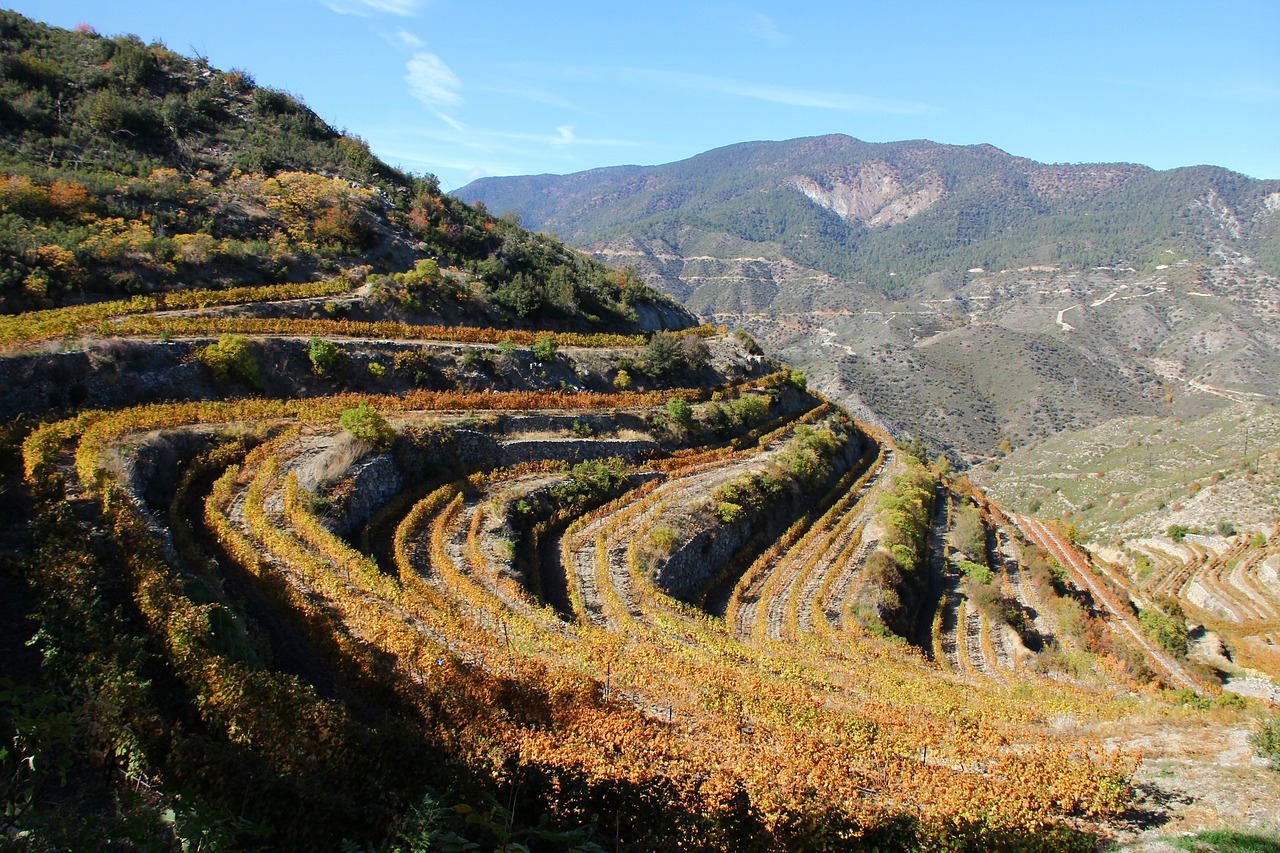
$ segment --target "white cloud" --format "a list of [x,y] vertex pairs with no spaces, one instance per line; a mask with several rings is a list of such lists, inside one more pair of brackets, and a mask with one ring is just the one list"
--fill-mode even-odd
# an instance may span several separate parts
[[776,45],[783,45],[791,43],[791,37],[786,33],[768,16],[762,13],[756,13],[749,17],[745,23],[744,30],[749,34],[766,42]]
[[692,73],[641,69],[621,69],[620,73],[625,77],[698,91],[777,103],[793,106],[853,112],[903,114],[923,114],[936,111],[931,105],[915,102],[893,100],[848,93],[780,86]]
[[462,85],[458,78],[437,55],[427,52],[416,53],[407,63],[405,79],[414,97],[432,109],[460,104],[463,100],[460,92]]
[[365,17],[377,14],[392,14],[402,16],[412,15],[420,6],[424,5],[424,0],[318,0],[324,6],[334,12],[341,14],[350,14]]
[[[578,136],[571,125],[558,126],[552,134],[478,128],[453,123],[448,127],[415,127],[395,126],[376,129],[371,137],[380,140],[375,147],[380,157],[405,167],[433,172],[447,182],[441,172],[452,173],[452,180],[464,183],[481,176],[521,174],[547,170],[548,155],[566,164],[566,172],[592,165],[579,159],[584,148],[607,147],[625,148],[640,145],[634,141]],[[430,160],[424,159],[424,152],[429,152]]]
[[402,29],[398,29],[395,34],[396,39],[400,45],[411,49],[415,49],[423,47],[425,43],[421,38],[406,30]]
[[562,97],[544,89],[523,83],[508,85],[487,85],[475,87],[488,92],[515,97],[549,106],[570,110],[581,111],[581,107]]

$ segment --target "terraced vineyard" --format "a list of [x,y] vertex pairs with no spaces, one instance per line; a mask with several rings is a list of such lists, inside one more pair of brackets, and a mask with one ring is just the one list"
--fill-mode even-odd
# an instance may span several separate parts
[[[1137,756],[1035,724],[1051,713],[1101,720],[1122,712],[1114,697],[1134,682],[1123,668],[1068,675],[1048,652],[1083,643],[1053,620],[1058,600],[1083,593],[1032,582],[1022,552],[1039,544],[1093,597],[1103,630],[1125,638],[1169,686],[1210,692],[1137,631],[1133,618],[1076,562],[1080,555],[1034,518],[1009,519],[966,486],[952,484],[805,388],[795,374],[750,354],[722,330],[698,329],[711,363],[682,383],[640,391],[609,390],[608,374],[643,357],[645,339],[567,338],[541,369],[576,377],[581,390],[475,391],[466,388],[153,403],[84,412],[31,428],[23,442],[26,489],[36,496],[37,518],[105,537],[130,601],[214,751],[230,762],[279,740],[238,783],[254,790],[279,777],[312,820],[274,836],[286,846],[333,835],[332,824],[315,819],[314,763],[365,742],[369,761],[390,760],[388,741],[426,761],[397,792],[468,784],[466,798],[517,780],[528,806],[570,827],[606,810],[612,825],[598,831],[622,846],[719,845],[743,832],[767,848],[851,841],[911,846],[934,836],[1022,846],[1088,846],[1124,808]],[[434,363],[441,383],[466,377],[441,366],[463,357],[457,344],[411,336],[415,365]],[[143,313],[137,347],[212,346]],[[952,543],[959,516],[980,512],[985,554],[960,554]],[[249,335],[241,339],[258,353],[307,348],[305,339]],[[317,722],[284,736],[278,729],[281,703]],[[221,784],[166,770],[214,802],[227,795]],[[505,336],[503,357],[516,375],[535,357]],[[960,572],[977,558],[993,576],[980,584]],[[44,582],[56,588],[62,564],[49,561]],[[101,560],[101,546],[81,545],[84,561]],[[389,335],[367,346],[405,346]],[[347,809],[332,818],[360,825]]]
[[1126,543],[1135,559],[1111,568],[1137,599],[1175,601],[1190,620],[1204,628],[1193,650],[1196,657],[1226,673],[1225,689],[1274,702],[1280,701],[1280,553],[1275,530],[1269,538],[1259,534],[1228,537],[1187,535],[1181,542],[1154,536],[1130,540]]
[[[1249,814],[1246,799],[1280,801],[1280,785],[1239,759],[1258,707],[1220,697],[1216,676],[1164,648],[1182,602],[1232,646],[1238,662],[1266,668],[1279,634],[1275,546],[1193,540],[1162,550],[1145,577],[1085,557],[1050,524],[1005,513],[965,479],[928,464],[810,389],[805,376],[767,358],[748,334],[707,326],[636,278],[441,193],[433,178],[400,174],[288,96],[134,38],[61,31],[0,11],[0,106],[23,121],[0,122],[0,255],[0,803],[0,847],[39,850],[900,850],[1082,850],[1190,815],[1206,824]],[[1231,783],[1228,806],[1160,776],[1177,740],[1228,744],[1196,766]]]

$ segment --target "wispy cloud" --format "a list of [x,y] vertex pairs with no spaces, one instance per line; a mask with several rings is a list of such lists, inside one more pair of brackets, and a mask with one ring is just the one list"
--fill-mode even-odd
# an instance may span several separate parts
[[[377,131],[379,155],[405,166],[439,173],[443,171],[470,180],[483,175],[520,174],[546,170],[548,157],[566,164],[566,172],[586,166],[577,156],[585,148],[634,148],[642,143],[623,139],[579,136],[572,125],[560,125],[551,132],[538,132],[484,129],[453,122],[446,127],[425,128],[393,127]],[[422,155],[431,151],[429,161]]]
[[398,45],[411,49],[417,49],[423,47],[425,43],[420,37],[402,28],[395,31],[395,40]]
[[530,144],[562,149],[573,147],[631,147],[641,144],[630,140],[604,137],[582,137],[577,135],[573,125],[567,124],[556,127],[554,133],[542,133],[525,131],[493,130],[473,127],[457,123],[451,131],[426,129],[415,131],[417,136],[480,152],[515,154],[526,153]]
[[515,97],[532,102],[568,110],[582,111],[581,107],[556,93],[524,83],[510,84],[495,84],[474,86],[477,90]]
[[405,79],[414,97],[433,109],[460,104],[462,100],[461,92],[462,84],[450,68],[437,55],[427,52],[418,52],[407,62]]
[[791,43],[791,37],[779,27],[773,19],[762,13],[755,13],[748,17],[743,27],[745,32],[759,39],[768,43],[780,46]]
[[348,14],[366,17],[378,14],[390,14],[402,16],[408,16],[414,14],[421,6],[425,5],[425,0],[318,0],[322,5],[334,12],[341,14]]
[[936,108],[925,103],[878,98],[859,94],[782,86],[693,73],[647,69],[620,69],[618,73],[626,78],[682,88],[691,91],[730,96],[800,107],[852,112],[916,115],[934,112]]

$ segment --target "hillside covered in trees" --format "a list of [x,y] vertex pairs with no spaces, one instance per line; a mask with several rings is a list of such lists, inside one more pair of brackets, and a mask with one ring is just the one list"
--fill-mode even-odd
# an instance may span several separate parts
[[[775,142],[741,143],[661,166],[608,168],[564,176],[482,178],[456,191],[458,198],[480,200],[496,210],[517,210],[531,227],[549,230],[580,246],[624,236],[679,245],[690,230],[724,234],[753,243],[776,244],[794,262],[886,296],[904,299],[956,289],[972,269],[996,270],[1048,263],[1086,271],[1101,266],[1154,267],[1171,240],[1192,257],[1212,256],[1217,233],[1229,227],[1231,246],[1256,258],[1272,275],[1280,275],[1280,223],[1274,215],[1280,181],[1260,181],[1207,165],[1161,172],[1133,164],[1048,165],[1010,155],[989,145],[948,146],[922,140],[877,144],[836,135]],[[1231,224],[1221,221],[1222,210],[1235,212]],[[1213,199],[1197,211],[1197,200]]]
[[[530,321],[580,327],[636,323],[636,304],[667,303],[641,284],[546,239],[441,194],[433,177],[405,175],[378,160],[359,137],[337,133],[291,94],[254,85],[249,72],[220,71],[134,37],[55,30],[6,12],[0,18],[0,168],[7,176],[0,188],[0,310],[11,312],[134,296],[162,295],[177,289],[342,278],[354,286],[380,282],[404,314],[519,323]],[[424,258],[435,265],[427,274],[391,282],[384,276],[409,271]]]
[[993,457],[1004,442],[1017,447],[1059,432],[1090,428],[1120,416],[1196,415],[1231,398],[1279,402],[1280,185],[1206,166],[1157,171],[1134,164],[1042,164],[985,146],[948,146],[922,140],[877,144],[833,136],[734,145],[663,166],[607,168],[575,174],[481,179],[455,192],[458,197],[516,211],[532,226],[549,229],[607,262],[628,265],[707,319],[741,326],[810,375],[816,386],[900,438],[915,438],[960,464]]

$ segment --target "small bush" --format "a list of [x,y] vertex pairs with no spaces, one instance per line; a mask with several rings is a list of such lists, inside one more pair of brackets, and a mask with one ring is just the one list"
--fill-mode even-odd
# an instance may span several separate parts
[[733,339],[750,354],[755,355],[763,355],[763,350],[751,335],[746,330],[738,329],[733,332]]
[[553,337],[548,334],[544,334],[537,337],[531,347],[531,353],[536,360],[543,363],[549,363],[555,360],[557,353],[557,347]]
[[619,391],[624,391],[631,387],[632,383],[632,379],[628,371],[624,369],[619,369],[613,381],[614,388]]
[[553,487],[550,491],[552,499],[562,508],[581,509],[602,499],[620,485],[626,477],[626,462],[619,457],[611,457],[603,460],[589,460],[574,465],[567,480]]
[[1191,532],[1188,526],[1180,524],[1171,524],[1167,530],[1167,534],[1171,540],[1178,543],[1182,542],[1186,535]]
[[227,333],[221,336],[218,341],[203,348],[199,354],[199,359],[213,375],[219,379],[235,379],[253,387],[258,387],[260,383],[260,370],[249,342],[244,336]]
[[395,433],[383,416],[373,409],[365,402],[361,402],[357,407],[345,410],[340,417],[339,422],[342,428],[355,437],[368,443],[376,449],[383,450],[388,449],[395,439]]
[[314,336],[310,338],[308,354],[314,373],[320,377],[333,378],[339,374],[345,362],[345,353],[333,342]]
[[915,551],[907,545],[899,543],[889,545],[889,551],[897,565],[905,572],[914,572],[917,560]]
[[991,569],[983,565],[967,560],[961,560],[958,564],[959,568],[969,580],[979,584],[987,584],[992,582],[994,575]]
[[986,529],[983,523],[980,512],[976,506],[967,503],[957,515],[952,532],[953,542],[958,549],[975,562],[986,565]]
[[765,397],[754,394],[746,394],[730,402],[729,406],[736,418],[745,426],[751,427],[763,421],[767,415],[769,407],[769,403]]
[[1250,742],[1257,756],[1271,762],[1271,766],[1276,769],[1280,769],[1280,717],[1274,717],[1262,722],[1250,738]]
[[1173,616],[1168,616],[1155,610],[1144,610],[1139,613],[1139,623],[1145,633],[1164,650],[1180,658],[1186,656],[1188,649],[1188,634],[1185,621]]
[[716,502],[715,511],[717,517],[722,523],[729,524],[733,523],[745,516],[745,509],[740,505],[732,502],[724,501]]
[[674,424],[686,429],[693,425],[693,410],[691,404],[687,401],[678,397],[667,400],[664,408],[667,416]]
[[682,363],[679,339],[671,332],[659,331],[652,335],[646,347],[643,363],[647,372],[651,375],[661,377],[666,376],[674,372]]

